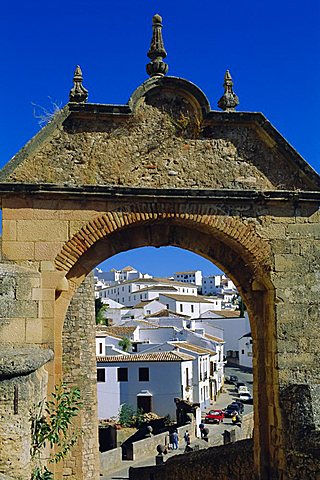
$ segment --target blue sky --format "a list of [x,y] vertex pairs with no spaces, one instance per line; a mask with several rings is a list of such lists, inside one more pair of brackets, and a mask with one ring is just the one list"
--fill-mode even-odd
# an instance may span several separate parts
[[134,89],[146,79],[145,67],[151,35],[152,14],[159,13],[163,16],[165,45],[168,53],[169,75],[184,77],[196,83],[208,96],[212,109],[217,109],[216,104],[223,92],[222,84],[225,71],[229,67],[235,83],[234,88],[240,99],[239,111],[261,111],[315,170],[320,171],[320,97],[319,90],[320,80],[319,49],[320,1],[311,0],[301,3],[288,0],[261,2],[250,0],[230,0],[226,2],[179,0],[120,0],[111,2],[107,0],[57,0],[49,2],[31,0],[27,2],[14,1],[2,3],[0,23],[0,91],[1,97],[0,168],[40,129],[33,115],[32,103],[51,109],[51,99],[62,106],[67,102],[75,65],[80,64],[84,74],[84,83],[89,91],[89,101],[99,103],[126,103]]

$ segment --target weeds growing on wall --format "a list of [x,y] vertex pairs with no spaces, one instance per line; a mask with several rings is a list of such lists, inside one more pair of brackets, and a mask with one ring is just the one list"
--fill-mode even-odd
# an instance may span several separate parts
[[48,97],[50,102],[50,107],[47,108],[32,102],[33,110],[33,114],[34,118],[36,118],[40,127],[43,127],[52,121],[61,110],[62,108],[62,104],[55,101],[50,97]]
[[[80,401],[80,390],[76,387],[69,388],[64,384],[59,384],[48,400],[40,402],[35,408],[31,415],[32,429],[32,437],[31,456],[33,467],[31,480],[53,480],[53,473],[43,463],[51,464],[60,462],[67,456],[70,450],[75,444],[77,440],[79,432],[72,427],[72,420],[78,413],[82,405]],[[54,448],[54,453],[50,454],[48,458],[45,457],[45,450],[47,447]]]

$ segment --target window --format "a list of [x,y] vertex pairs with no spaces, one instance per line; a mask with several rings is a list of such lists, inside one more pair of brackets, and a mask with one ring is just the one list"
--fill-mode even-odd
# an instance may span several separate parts
[[242,355],[244,355],[245,351],[244,353],[244,349],[242,349]]
[[151,314],[151,310],[146,310],[146,314],[149,315]]
[[180,312],[183,312],[183,304],[180,304]]
[[194,313],[194,305],[191,305],[191,313]]
[[103,368],[98,368],[97,371],[97,382],[105,382],[105,369]]
[[149,381],[149,368],[145,367],[141,367],[140,369],[139,367],[139,381]]
[[121,381],[128,381],[128,368],[118,368],[117,374],[119,383]]
[[103,352],[103,343],[99,343],[99,354],[102,354]]

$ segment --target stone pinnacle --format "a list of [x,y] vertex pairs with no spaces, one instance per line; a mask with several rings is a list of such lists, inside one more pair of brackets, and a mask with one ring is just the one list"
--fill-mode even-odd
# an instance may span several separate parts
[[82,71],[79,65],[78,65],[75,70],[73,80],[74,85],[69,94],[69,102],[74,103],[83,103],[87,101],[88,97],[88,91],[82,84],[83,79],[82,72]]
[[168,71],[168,66],[163,60],[167,55],[164,45],[162,34],[162,17],[157,14],[153,16],[152,27],[152,38],[150,48],[147,54],[151,61],[151,62],[147,64],[146,69],[149,76],[164,76]]
[[218,102],[218,107],[225,111],[234,111],[236,106],[239,105],[239,99],[237,95],[233,92],[233,82],[229,70],[227,70],[225,75],[224,78],[224,82],[223,86],[224,88],[224,93],[223,95]]

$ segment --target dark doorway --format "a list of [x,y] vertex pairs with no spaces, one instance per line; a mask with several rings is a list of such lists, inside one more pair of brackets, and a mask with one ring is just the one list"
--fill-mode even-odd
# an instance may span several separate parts
[[148,413],[152,411],[152,397],[150,396],[138,396],[137,399],[137,408],[143,410],[144,413]]

